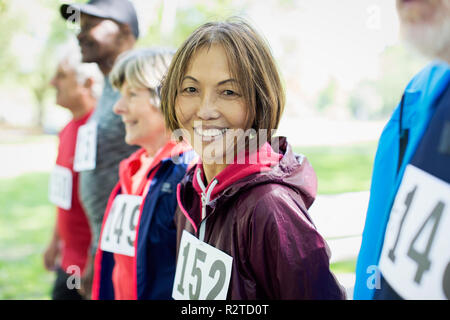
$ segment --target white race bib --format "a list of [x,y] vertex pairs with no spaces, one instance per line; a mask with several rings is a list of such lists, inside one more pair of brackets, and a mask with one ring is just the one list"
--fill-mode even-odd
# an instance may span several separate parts
[[90,122],[86,124],[79,127],[77,135],[76,148],[75,152],[74,165],[73,170],[77,172],[95,169],[96,165],[97,139],[97,122]]
[[73,179],[71,170],[65,167],[60,166],[56,165],[52,171],[50,176],[49,185],[49,198],[50,202],[63,209],[67,210],[71,209],[72,201],[72,189]]
[[129,256],[135,256],[134,242],[136,237],[136,228],[139,217],[140,207],[143,197],[132,195],[123,195],[121,194],[116,196],[114,200],[102,232],[101,242],[100,246],[102,250]]
[[379,265],[381,272],[393,289],[402,297],[406,299],[450,299],[450,185],[428,173],[409,164],[406,169],[391,212],[387,228]]
[[200,240],[185,230],[184,229],[181,240],[172,294],[173,299],[192,300],[225,300],[227,295],[231,274],[233,258],[227,254]]

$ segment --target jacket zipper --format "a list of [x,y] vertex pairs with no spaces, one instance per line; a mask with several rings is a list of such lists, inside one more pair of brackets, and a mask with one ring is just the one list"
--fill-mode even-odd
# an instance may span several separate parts
[[214,178],[212,182],[211,182],[209,186],[205,187],[201,178],[201,175],[200,170],[197,170],[197,181],[202,191],[201,194],[201,201],[202,205],[201,214],[201,220],[198,235],[199,240],[204,241],[205,236],[206,224],[206,206],[209,204],[211,195],[213,190],[218,183],[218,180]]

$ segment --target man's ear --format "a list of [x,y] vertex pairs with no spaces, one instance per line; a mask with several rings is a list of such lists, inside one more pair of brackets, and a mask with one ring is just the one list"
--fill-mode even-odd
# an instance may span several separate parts
[[124,39],[128,39],[130,37],[134,38],[134,36],[132,32],[131,27],[127,24],[119,24],[120,26],[120,33],[122,38]]
[[87,91],[92,93],[92,89],[94,85],[94,80],[92,78],[88,78],[84,81],[83,86]]
[[131,49],[136,41],[136,39],[133,34],[130,26],[126,24],[120,24],[120,35],[118,39],[119,40],[119,44],[118,44],[122,49],[123,50],[127,50]]
[[87,78],[84,83],[83,86],[88,89],[91,89],[94,84],[94,82],[92,78]]

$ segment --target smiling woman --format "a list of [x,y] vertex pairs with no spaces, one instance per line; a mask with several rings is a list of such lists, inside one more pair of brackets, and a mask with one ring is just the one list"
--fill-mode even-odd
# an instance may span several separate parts
[[[284,93],[276,66],[268,45],[249,24],[239,18],[224,22],[206,23],[193,32],[175,54],[161,90],[161,105],[168,127],[173,130],[183,129],[185,137],[202,159],[189,170],[178,186],[177,192],[178,208],[176,215],[178,256],[172,296],[178,299],[343,299],[345,295],[330,270],[326,244],[309,217],[307,210],[313,203],[317,188],[317,180],[313,169],[304,156],[294,154],[285,138],[272,136],[272,130],[277,128],[284,106]],[[213,145],[214,153],[206,152]],[[239,147],[240,139],[246,142]],[[252,149],[255,139],[257,148]]]
[[[234,150],[229,150],[233,145],[233,140],[228,137],[235,130],[247,127],[248,119],[248,106],[241,93],[241,89],[236,80],[231,78],[226,54],[221,45],[212,45],[210,48],[200,48],[190,63],[185,76],[182,81],[176,107],[176,115],[182,127],[187,130],[191,139],[190,143],[194,146],[195,151],[201,156],[204,162],[211,162],[207,150],[211,148],[213,143],[222,146],[224,141],[227,146],[223,148],[213,148],[220,151],[214,153],[214,158],[219,159],[226,156],[225,152]],[[221,171],[227,164],[222,162],[222,166],[216,169]]]
[[[172,130],[183,129],[188,140],[205,163],[217,165],[213,172],[206,172],[207,180],[223,169],[226,164],[235,160],[240,150],[236,150],[235,138],[240,139],[249,130],[259,133],[264,130],[264,138],[257,142],[258,147],[271,139],[271,134],[277,127],[284,108],[285,96],[278,70],[267,43],[252,27],[245,23],[238,23],[241,29],[239,33],[234,30],[233,24],[220,23],[207,23],[201,28],[197,29],[181,47],[175,56],[167,77],[171,79],[171,83],[162,87],[162,107],[168,127]],[[230,151],[234,156],[225,158]],[[223,32],[216,32],[218,28],[223,28]]]

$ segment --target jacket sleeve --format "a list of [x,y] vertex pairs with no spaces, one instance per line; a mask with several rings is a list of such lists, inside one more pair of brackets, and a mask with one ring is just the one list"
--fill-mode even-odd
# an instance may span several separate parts
[[329,257],[327,253],[327,245],[305,213],[301,209],[303,201],[299,195],[293,191],[284,192],[279,189],[275,189],[258,200],[254,208],[252,218],[249,222],[249,230],[247,242],[249,264],[256,281],[263,291],[268,299],[345,299],[345,293],[329,269]]

